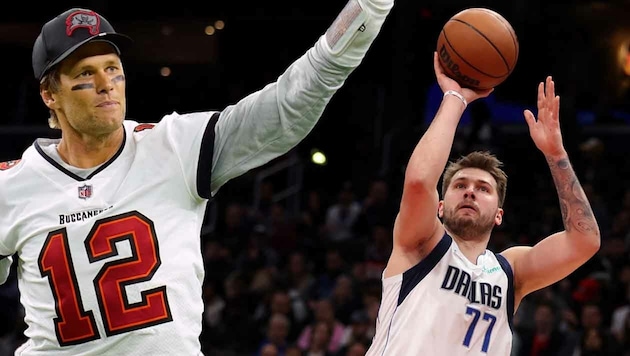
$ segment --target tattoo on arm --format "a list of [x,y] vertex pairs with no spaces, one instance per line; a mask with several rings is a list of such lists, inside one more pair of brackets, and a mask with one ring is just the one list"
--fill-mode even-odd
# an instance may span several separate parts
[[590,234],[597,231],[597,224],[589,202],[580,183],[572,168],[568,158],[564,158],[557,160],[547,158],[547,160],[558,194],[564,226],[567,232],[571,232],[574,229],[583,234]]

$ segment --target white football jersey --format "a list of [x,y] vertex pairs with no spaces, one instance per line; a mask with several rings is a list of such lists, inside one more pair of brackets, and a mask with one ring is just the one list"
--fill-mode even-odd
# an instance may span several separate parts
[[[30,340],[18,351],[25,355],[51,352],[57,355],[80,355],[129,354],[114,347],[123,340],[144,355],[172,354],[198,355],[202,309],[201,288],[204,274],[199,235],[207,201],[197,194],[197,164],[185,163],[198,161],[204,132],[213,135],[214,124],[205,129],[212,116],[206,113],[187,116],[170,115],[156,125],[124,121],[125,141],[116,155],[85,178],[75,175],[45,153],[46,146],[56,144],[53,140],[40,139],[31,146],[15,166],[4,171],[1,180],[6,189],[2,189],[2,206],[7,208],[0,217],[0,249],[4,252],[18,251],[19,284],[27,328],[25,334]],[[205,182],[210,182],[210,171],[206,170]],[[190,138],[181,141],[178,136]]]
[[384,278],[381,303],[376,324],[376,332],[367,354],[371,356],[394,355],[399,356],[414,355],[446,356],[475,355],[510,356],[512,341],[512,320],[514,309],[513,276],[510,265],[504,257],[487,250],[478,259],[477,264],[471,263],[461,252],[452,238],[446,233],[433,251],[424,259],[404,273]]
[[393,5],[393,0],[351,0],[325,34],[272,83],[218,112],[201,112],[182,115],[173,112],[156,124],[141,124],[128,120],[124,122],[125,141],[115,156],[94,170],[82,170],[66,165],[56,154],[57,140],[40,139],[23,153],[21,160],[0,163],[0,284],[6,279],[12,258],[16,258],[21,301],[25,309],[26,335],[29,340],[16,351],[16,355],[170,355],[199,355],[201,351],[199,339],[203,309],[202,290],[204,271],[201,252],[200,233],[207,203],[225,183],[288,152],[312,130],[332,97],[363,59]]

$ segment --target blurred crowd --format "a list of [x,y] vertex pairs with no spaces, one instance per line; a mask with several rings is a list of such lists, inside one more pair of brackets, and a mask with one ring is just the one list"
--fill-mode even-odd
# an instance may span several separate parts
[[[397,212],[402,178],[380,177],[373,172],[361,189],[353,181],[340,178],[335,190],[308,187],[301,192],[302,204],[298,212],[290,212],[282,200],[273,199],[279,188],[272,179],[262,182],[256,204],[219,193],[217,219],[211,229],[204,229],[202,236],[206,270],[204,294],[205,303],[204,324],[201,340],[205,355],[361,356],[365,354],[374,332],[381,294],[380,278],[392,248],[392,227]],[[627,155],[597,136],[584,139],[572,155],[574,166],[597,215],[602,234],[602,247],[597,255],[564,280],[526,297],[515,314],[513,356],[571,355],[630,355],[630,182],[627,178],[630,165],[622,158]],[[541,156],[519,153],[518,144],[501,146],[498,156],[505,161],[509,178],[505,225],[495,229],[489,248],[497,253],[514,244],[532,245],[542,238],[562,228],[559,206],[552,180]],[[13,354],[15,347],[24,342],[22,313],[15,277],[13,273],[8,282],[0,287],[0,356]],[[467,138],[463,141],[462,151],[476,148]],[[534,170],[526,162],[530,160],[540,161]]]

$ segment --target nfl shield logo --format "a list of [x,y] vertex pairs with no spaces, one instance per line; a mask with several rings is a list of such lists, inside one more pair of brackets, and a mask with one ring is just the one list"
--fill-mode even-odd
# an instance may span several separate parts
[[78,197],[81,199],[87,199],[91,197],[92,193],[92,186],[90,185],[85,184],[82,186],[78,187]]

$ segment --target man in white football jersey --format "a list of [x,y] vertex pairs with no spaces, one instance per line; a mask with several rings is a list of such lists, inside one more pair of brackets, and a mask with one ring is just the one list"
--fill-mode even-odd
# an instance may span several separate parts
[[221,110],[167,115],[154,123],[139,123],[126,118],[125,73],[120,56],[130,39],[116,32],[106,19],[90,9],[72,8],[46,23],[34,44],[32,59],[34,74],[40,85],[40,95],[51,116],[48,124],[61,130],[61,139],[39,139],[17,160],[0,165],[0,282],[5,282],[13,255],[17,258],[18,279],[25,316],[27,342],[16,351],[16,355],[201,355],[199,338],[202,324],[202,287],[204,273],[199,237],[207,203],[226,182],[289,151],[312,130],[330,99],[363,59],[393,6],[393,0],[350,0],[326,32],[274,82]]
[[[559,197],[565,230],[547,237],[532,247],[516,246],[496,254],[486,249],[494,226],[501,224],[507,179],[499,160],[490,152],[473,152],[447,165],[457,126],[467,103],[488,96],[492,90],[479,91],[463,88],[444,74],[435,56],[434,71],[444,96],[436,116],[413,151],[406,170],[400,209],[394,225],[393,250],[382,276],[383,291],[375,333],[368,355],[429,355],[433,356],[478,355],[506,356],[510,354],[512,341],[512,317],[523,297],[564,278],[594,255],[600,247],[600,232],[589,203],[572,168],[563,144],[559,123],[559,101],[551,76],[538,86],[537,119],[530,110],[524,113],[532,140],[547,160]],[[438,198],[437,185],[442,173],[442,201]]]

